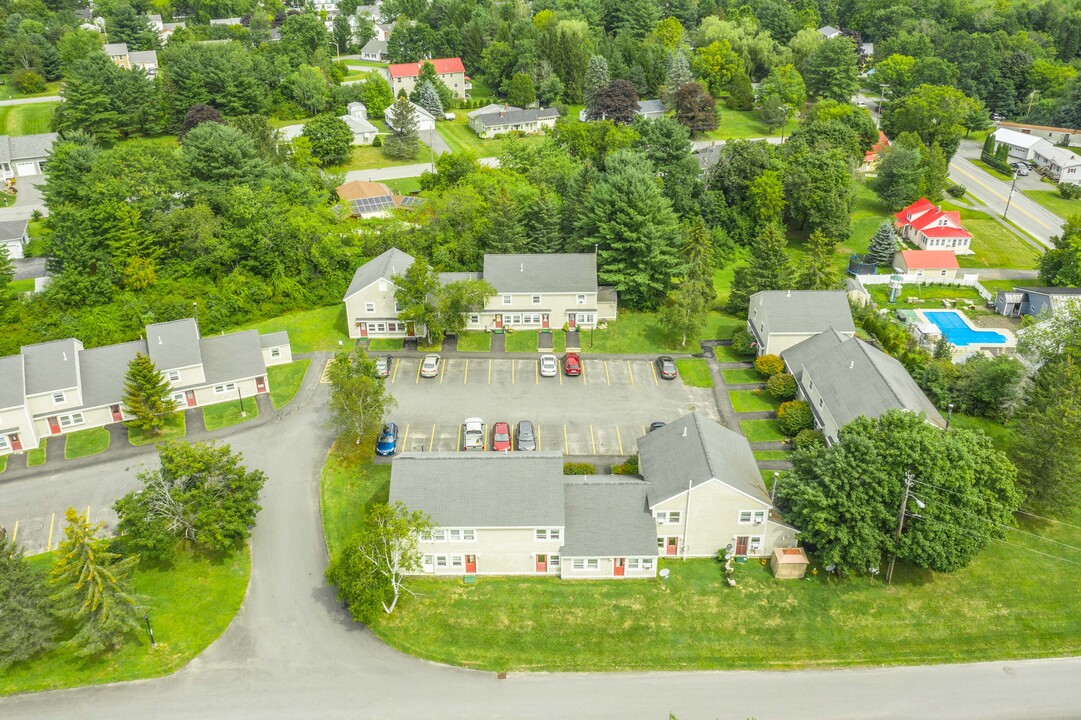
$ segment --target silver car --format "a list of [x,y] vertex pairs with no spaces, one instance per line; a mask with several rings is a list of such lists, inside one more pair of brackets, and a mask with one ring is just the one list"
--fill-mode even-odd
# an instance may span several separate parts
[[534,451],[537,449],[535,432],[532,422],[528,420],[521,420],[517,425],[515,431],[516,449],[520,451]]
[[546,354],[541,356],[539,363],[539,372],[542,377],[554,377],[558,374],[559,368],[559,363],[557,357],[551,354]]
[[485,448],[485,435],[483,419],[476,417],[465,419],[462,428],[462,449],[466,451],[483,451]]
[[383,355],[376,358],[375,367],[377,376],[383,378],[389,377],[390,373],[391,361],[389,356]]
[[441,360],[441,356],[437,354],[430,354],[425,356],[420,369],[420,377],[433,378],[437,376],[439,371]]

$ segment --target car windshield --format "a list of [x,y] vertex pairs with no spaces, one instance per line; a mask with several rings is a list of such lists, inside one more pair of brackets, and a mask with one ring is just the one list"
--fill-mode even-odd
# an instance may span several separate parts
[[497,433],[494,440],[503,442],[509,440],[509,435],[506,433]]
[[520,438],[525,439],[532,439],[533,435],[532,428],[529,426],[521,426],[519,429],[519,434]]

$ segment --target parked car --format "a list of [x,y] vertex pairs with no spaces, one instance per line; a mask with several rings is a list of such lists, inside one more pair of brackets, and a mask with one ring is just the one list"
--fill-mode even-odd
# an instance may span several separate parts
[[563,357],[563,371],[566,376],[577,376],[581,375],[582,369],[581,361],[579,355],[576,353],[566,353]]
[[378,437],[375,451],[378,456],[389,456],[394,455],[399,432],[398,427],[395,423],[391,422],[384,425]]
[[425,356],[420,369],[420,377],[433,378],[437,376],[441,362],[441,356],[437,354],[430,354]]
[[664,427],[666,424],[665,422],[655,421],[649,427],[649,433]]
[[676,378],[678,374],[675,362],[670,356],[660,356],[656,361],[658,372],[661,378],[669,380]]
[[508,451],[512,449],[509,423],[500,420],[493,425],[492,444],[493,451]]
[[1026,176],[1030,174],[1030,170],[1028,166],[1023,163],[1019,163],[1016,167],[1016,174],[1022,176]]
[[377,377],[387,378],[390,374],[391,360],[389,356],[383,355],[377,357],[375,363]]
[[535,432],[532,422],[528,420],[522,420],[517,424],[515,432],[516,444],[517,451],[534,451],[537,449]]
[[559,365],[557,357],[555,355],[547,354],[546,355],[542,355],[539,361],[539,372],[542,377],[555,377],[558,372]]
[[485,448],[485,437],[484,424],[481,418],[474,417],[465,419],[463,426],[463,434],[462,449],[466,451],[483,451]]
[[1001,114],[997,113],[992,113],[991,116],[990,116],[992,120],[997,122],[1005,120],[1005,116]]

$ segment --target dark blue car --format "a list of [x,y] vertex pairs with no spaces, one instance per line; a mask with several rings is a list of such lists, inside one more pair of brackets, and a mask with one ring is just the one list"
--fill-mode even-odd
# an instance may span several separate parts
[[376,454],[382,456],[390,456],[395,453],[398,436],[398,426],[394,423],[386,423],[383,427],[376,444]]

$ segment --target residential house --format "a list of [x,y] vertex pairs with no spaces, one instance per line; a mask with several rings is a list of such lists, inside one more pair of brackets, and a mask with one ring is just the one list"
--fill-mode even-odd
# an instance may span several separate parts
[[367,16],[376,21],[378,21],[381,16],[380,4],[376,4],[370,5],[358,6],[354,14],[356,17]]
[[338,187],[336,191],[343,206],[348,210],[351,217],[363,219],[388,216],[395,207],[414,207],[421,203],[420,198],[395,194],[383,183],[356,180],[348,182]]
[[876,168],[880,155],[890,144],[888,139],[882,131],[879,131],[879,137],[876,143],[865,153],[863,162],[860,168],[861,172],[869,174],[873,174]]
[[414,261],[412,256],[395,248],[391,248],[358,268],[344,296],[350,338],[383,337],[402,337],[416,335],[416,329],[412,324],[399,320],[400,305],[395,298],[396,287],[393,278],[404,274]]
[[553,128],[560,112],[553,108],[541,108],[513,109],[501,108],[497,111],[477,115],[469,114],[469,126],[482,138],[490,138],[510,132],[536,133],[546,128]]
[[209,20],[209,24],[213,26],[239,26],[243,25],[241,17],[230,17],[226,18],[217,18]]
[[1034,146],[1046,140],[1037,135],[1024,133],[1004,127],[1000,127],[993,132],[996,150],[1003,145],[1007,145],[1009,157],[1025,161],[1033,161]]
[[[415,112],[418,132],[425,132],[434,131],[435,127],[436,119],[433,115],[423,108],[415,103],[410,102]],[[395,129],[392,121],[393,105],[386,107],[384,114],[384,121],[390,129]]]
[[131,419],[124,411],[122,400],[128,363],[139,353],[148,355],[172,385],[173,397],[183,408],[194,408],[269,393],[266,367],[291,361],[289,338],[284,332],[262,337],[254,330],[200,338],[196,320],[185,319],[146,326],[146,339],[89,349],[73,338],[22,347],[19,355],[0,358],[0,454],[37,448],[40,438]]
[[1068,149],[1052,145],[1046,141],[1041,141],[1033,147],[1033,159],[1040,172],[1056,182],[1066,182],[1074,184],[1081,184],[1081,157]]
[[387,49],[387,41],[378,39],[373,36],[362,48],[360,54],[362,60],[377,62],[386,62],[388,58]]
[[857,338],[830,328],[780,353],[788,370],[796,378],[799,398],[807,402],[814,416],[815,428],[821,430],[829,443],[837,443],[839,430],[857,417],[877,418],[889,410],[900,409],[924,414],[929,422],[940,427],[946,426],[944,419],[899,361]]
[[460,58],[441,58],[412,63],[390,64],[386,70],[386,76],[396,97],[403,88],[408,96],[415,88],[416,79],[424,62],[430,63],[434,66],[437,76],[458,98],[465,98],[467,90],[472,88],[466,76],[464,66]]
[[902,238],[925,250],[949,250],[957,254],[973,254],[970,246],[972,237],[962,224],[959,211],[943,211],[924,197],[895,214],[895,226]]
[[104,51],[117,66],[128,70],[140,68],[146,71],[148,75],[152,76],[156,75],[158,67],[158,60],[156,51],[152,50],[146,51],[129,51],[126,43],[112,43],[104,45]]
[[914,283],[952,283],[956,281],[959,268],[956,254],[947,250],[911,250],[896,252],[894,259],[894,269],[904,277],[904,282]]
[[1054,313],[1064,306],[1081,302],[1081,288],[1055,287],[1016,287],[1011,291],[997,291],[995,302],[995,309],[998,314],[1012,317],[1029,316],[1037,316],[1046,311]]
[[[374,36],[372,38],[383,43],[388,42],[393,31],[395,23],[382,23],[376,22],[373,26]],[[358,7],[358,13],[361,11]]]
[[1067,128],[1008,122],[998,122],[996,126],[1016,132],[1037,137],[1046,140],[1054,145],[1062,145],[1077,146],[1081,145],[1081,130]]
[[827,25],[818,29],[818,33],[825,39],[831,39],[843,35],[842,31],[831,26]]
[[58,136],[56,133],[41,133],[32,135],[16,136],[0,135],[0,179],[41,175],[45,173],[45,163]]
[[352,102],[347,105],[347,114],[340,117],[353,132],[353,145],[371,145],[379,130],[368,121],[366,106],[360,102]]
[[28,220],[0,221],[0,248],[6,250],[9,258],[15,259],[24,257],[24,247],[29,242],[28,227]]
[[523,108],[500,103],[491,103],[471,111],[467,115],[468,120],[472,123],[472,120],[482,115],[510,111],[519,111]]
[[834,328],[849,338],[856,333],[847,296],[844,291],[762,291],[751,296],[749,306],[747,328],[754,341],[758,355],[777,354],[830,328]]
[[[667,109],[661,100],[651,99],[653,100],[639,100],[635,115],[640,116],[648,120],[656,119],[665,116]],[[588,110],[583,109],[579,111],[578,120],[584,122],[589,120]]]

